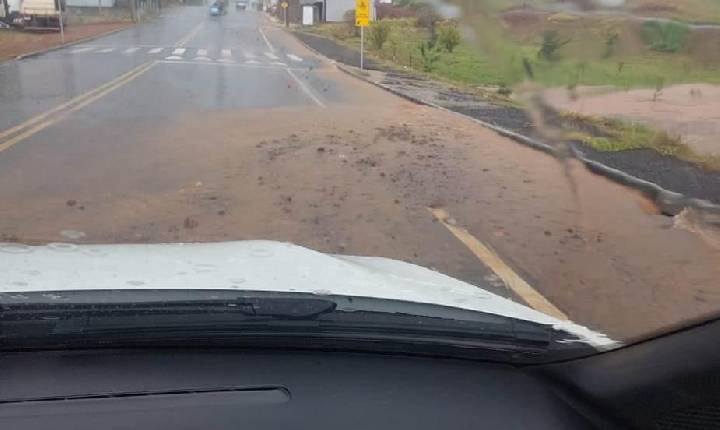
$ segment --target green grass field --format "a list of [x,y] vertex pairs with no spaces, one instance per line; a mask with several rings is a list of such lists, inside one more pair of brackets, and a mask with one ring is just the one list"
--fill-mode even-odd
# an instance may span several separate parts
[[[620,55],[604,58],[600,54],[602,46],[593,46],[584,50],[596,52],[595,57],[575,58],[572,52],[582,52],[584,48],[575,42],[560,50],[558,61],[546,61],[538,58],[539,43],[514,43],[505,39],[489,48],[464,41],[451,53],[443,50],[430,70],[425,68],[419,48],[419,44],[430,39],[428,31],[414,26],[412,20],[388,20],[391,30],[390,37],[381,49],[375,49],[368,45],[368,54],[372,57],[460,84],[475,86],[488,86],[513,85],[523,80],[526,75],[523,60],[527,61],[532,67],[535,81],[548,86],[597,85],[612,85],[620,88],[643,87],[654,87],[660,80],[664,85],[695,82],[720,83],[720,73],[715,65],[698,63],[695,59],[683,52],[672,54],[646,51],[640,55]],[[309,29],[314,33],[330,37],[348,46],[359,47],[360,40],[346,24],[326,24]],[[601,43],[588,38],[577,37],[581,43]]]

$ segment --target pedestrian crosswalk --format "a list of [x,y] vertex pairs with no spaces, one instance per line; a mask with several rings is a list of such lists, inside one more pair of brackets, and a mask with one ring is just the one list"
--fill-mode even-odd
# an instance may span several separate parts
[[218,49],[206,48],[191,48],[170,46],[166,47],[156,46],[112,46],[90,45],[78,45],[70,50],[70,54],[97,55],[147,55],[161,60],[178,61],[237,63],[252,65],[260,65],[264,64],[278,66],[299,65],[308,60],[294,54],[265,51],[253,51],[245,49],[222,48]]

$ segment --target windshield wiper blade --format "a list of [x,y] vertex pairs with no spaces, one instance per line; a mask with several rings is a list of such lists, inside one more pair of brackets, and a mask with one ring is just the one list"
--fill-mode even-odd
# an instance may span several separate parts
[[87,318],[130,316],[188,315],[199,314],[227,314],[251,317],[283,319],[306,319],[334,311],[337,304],[332,300],[317,298],[297,298],[239,297],[234,299],[188,300],[178,301],[151,301],[123,303],[52,303],[44,302],[12,303],[0,303],[0,322],[63,319],[71,319],[79,316]]

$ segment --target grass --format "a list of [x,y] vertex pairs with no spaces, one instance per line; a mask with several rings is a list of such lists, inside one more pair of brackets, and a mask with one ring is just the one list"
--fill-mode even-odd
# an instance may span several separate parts
[[714,155],[702,155],[695,152],[688,146],[682,142],[680,137],[670,135],[663,131],[654,130],[640,123],[624,121],[616,119],[582,115],[575,113],[563,113],[560,118],[564,127],[569,130],[569,138],[580,141],[599,151],[608,152],[615,152],[642,149],[650,149],[664,155],[673,157],[690,162],[710,171],[720,171],[720,156]]
[[[368,49],[368,56],[389,64],[413,70],[419,74],[465,86],[482,87],[494,86],[501,87],[517,84],[525,79],[524,61],[530,64],[535,81],[545,86],[606,85],[628,89],[638,87],[655,88],[659,81],[665,86],[680,83],[720,83],[720,73],[711,65],[700,63],[686,52],[670,53],[654,52],[648,48],[640,54],[628,55],[614,55],[606,59],[600,54],[604,48],[602,38],[577,40],[560,50],[558,61],[546,61],[538,58],[539,43],[513,41],[488,21],[472,23],[478,36],[472,44],[465,40],[452,52],[442,51],[439,59],[429,71],[423,67],[419,46],[430,38],[428,30],[415,27],[411,19],[389,20],[390,36],[382,49]],[[697,154],[678,138],[637,123],[631,123],[613,119],[565,115],[565,125],[571,135],[599,151],[623,151],[635,149],[651,149],[665,155],[676,157],[712,171],[720,171],[720,157]],[[344,45],[358,48],[360,43],[352,28],[344,24],[327,24],[311,28],[311,32],[332,38]],[[591,51],[578,43],[591,43],[598,46],[595,54],[583,57],[581,53]]]
[[[601,58],[575,59],[561,50],[559,60],[552,62],[537,59],[539,44],[513,44],[505,40],[489,49],[463,41],[452,53],[443,51],[438,62],[430,74],[437,78],[471,86],[496,86],[517,84],[525,78],[523,58],[532,65],[536,82],[550,86],[589,85],[610,85],[622,88],[643,87],[653,87],[661,77],[666,85],[695,82],[720,83],[720,74],[714,66],[698,64],[693,58],[684,53],[671,54],[650,52],[642,55]],[[368,56],[393,63],[398,66],[423,71],[420,56],[419,45],[430,38],[428,32],[413,25],[411,19],[389,20],[391,29],[389,38],[382,49],[373,49],[368,45]],[[310,28],[311,32],[335,39],[345,45],[357,48],[360,44],[359,37],[355,36],[346,24],[326,24]],[[576,45],[571,50],[580,50]]]

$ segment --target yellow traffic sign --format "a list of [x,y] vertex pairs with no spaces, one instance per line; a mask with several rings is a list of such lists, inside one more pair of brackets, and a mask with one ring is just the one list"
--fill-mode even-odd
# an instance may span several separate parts
[[282,2],[281,5],[281,7],[285,9],[288,8],[289,4],[286,2]]
[[356,26],[363,27],[367,27],[369,24],[369,19],[370,13],[369,6],[370,8],[369,0],[356,0],[355,16]]

